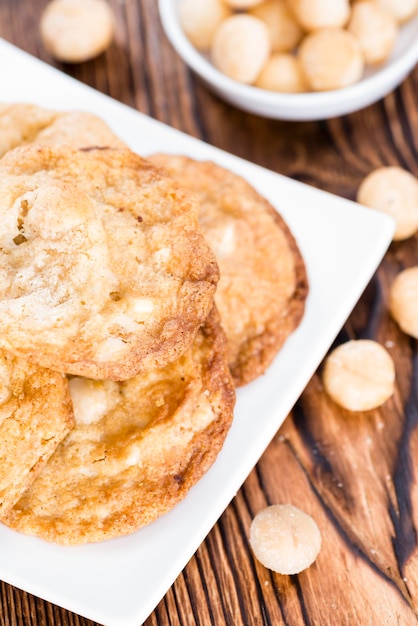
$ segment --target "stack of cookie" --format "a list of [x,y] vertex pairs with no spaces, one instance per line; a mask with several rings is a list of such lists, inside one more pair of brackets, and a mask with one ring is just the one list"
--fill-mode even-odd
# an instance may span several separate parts
[[64,544],[91,542],[131,533],[170,510],[211,466],[223,444],[234,414],[235,388],[262,374],[302,317],[308,288],[304,263],[290,231],[274,210],[244,180],[212,163],[199,163],[187,158],[158,155],[145,160],[126,147],[99,118],[83,112],[55,113],[32,105],[20,104],[0,106],[0,397],[0,521],[21,532]]

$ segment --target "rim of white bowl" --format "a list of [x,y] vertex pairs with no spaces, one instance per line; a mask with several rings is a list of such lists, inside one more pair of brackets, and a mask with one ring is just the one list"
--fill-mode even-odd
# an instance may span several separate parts
[[[418,61],[418,31],[416,40],[399,57],[392,60],[373,73],[363,78],[357,83],[347,87],[332,91],[296,94],[281,94],[265,90],[252,86],[238,83],[218,71],[190,42],[179,24],[176,5],[176,0],[159,0],[159,8],[161,21],[165,32],[169,40],[179,55],[192,70],[219,92],[227,93],[235,98],[256,106],[261,103],[270,108],[283,106],[296,112],[312,108],[312,113],[323,107],[327,109],[331,105],[337,109],[338,107],[347,108],[347,101],[364,101],[365,93],[385,95],[386,85],[391,89],[402,81],[405,76],[409,73]],[[412,19],[418,20],[418,16]]]

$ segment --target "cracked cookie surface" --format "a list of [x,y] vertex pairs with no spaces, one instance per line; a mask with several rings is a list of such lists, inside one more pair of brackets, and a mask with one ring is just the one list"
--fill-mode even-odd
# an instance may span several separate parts
[[305,265],[296,241],[284,220],[270,204],[243,178],[212,162],[200,162],[184,156],[160,154],[149,157],[152,162],[161,167],[182,186],[192,192],[200,202],[199,221],[202,232],[215,254],[220,270],[220,277],[215,299],[229,343],[229,362],[236,385],[240,386],[249,382],[264,372],[286,340],[299,324],[303,315],[308,289],[308,281]]
[[0,514],[5,514],[15,503],[36,477],[55,449],[72,427],[74,422],[72,405],[66,378],[62,375],[39,367],[4,352],[0,352]]
[[74,407],[76,425],[58,448],[36,480],[12,510],[1,521],[18,531],[61,544],[76,544],[99,541],[131,533],[167,512],[180,501],[211,466],[223,445],[232,420],[235,392],[226,357],[226,338],[214,309],[197,334],[191,347],[173,363],[123,382],[97,381],[76,377],[69,380]]
[[87,111],[57,111],[46,109],[30,103],[0,103],[0,156],[16,147],[30,143],[49,145],[63,144],[76,148],[99,146],[119,148],[127,147],[124,143],[101,118]]
[[155,167],[128,149],[85,149],[29,144],[10,151],[0,160],[0,347],[57,371],[94,378],[127,379],[139,372],[173,361],[188,346],[212,307],[218,276],[217,264],[198,227],[196,201]]

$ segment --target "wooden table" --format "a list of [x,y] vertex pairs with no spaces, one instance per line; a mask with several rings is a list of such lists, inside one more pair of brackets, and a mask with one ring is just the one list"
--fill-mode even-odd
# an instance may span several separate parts
[[[147,621],[146,626],[221,626],[282,625],[291,626],[410,626],[418,621],[418,560],[417,541],[418,513],[418,355],[416,342],[400,332],[387,313],[388,287],[398,270],[418,263],[418,237],[392,246],[336,341],[368,337],[385,344],[395,360],[397,375],[396,393],[381,409],[355,415],[337,408],[323,393],[320,370],[314,375],[298,403],[225,513]],[[107,53],[96,60],[74,67],[54,63],[40,43],[38,22],[47,0],[0,0],[0,36],[84,82],[153,117],[198,138],[285,175],[353,200],[363,177],[379,165],[401,165],[418,176],[418,67],[395,93],[361,112],[329,121],[306,123],[289,123],[267,120],[239,111],[216,99],[194,78],[167,42],[160,27],[156,0],[110,0],[117,17],[116,41]],[[291,502],[313,515],[322,531],[323,546],[316,564],[296,577],[272,574],[253,559],[247,539],[251,519],[258,510],[269,503]],[[0,626],[90,626],[94,623],[3,583],[0,588]]]

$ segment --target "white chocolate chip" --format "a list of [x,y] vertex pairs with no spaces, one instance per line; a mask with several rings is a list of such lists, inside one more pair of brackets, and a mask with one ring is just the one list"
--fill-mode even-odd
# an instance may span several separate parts
[[136,321],[141,321],[144,316],[147,317],[153,313],[155,307],[154,302],[152,298],[142,297],[133,297],[128,300],[128,312],[133,316]]
[[395,370],[393,359],[384,347],[374,340],[352,340],[341,345],[331,352],[325,361],[323,373],[324,388],[328,395],[340,406],[351,411],[367,411],[381,406],[394,392]]
[[130,467],[134,466],[137,466],[140,462],[141,455],[140,448],[139,446],[133,445],[129,448],[128,453],[126,459],[126,466]]
[[112,357],[115,361],[116,359],[120,358],[123,353],[127,352],[127,345],[123,338],[109,336],[105,338],[97,345],[95,353],[95,357],[99,362],[112,361]]
[[299,573],[310,566],[318,556],[321,546],[321,536],[318,526],[311,516],[292,505],[272,505],[259,512],[253,519],[250,530],[250,542],[256,558],[266,567],[278,573],[291,575]]
[[75,419],[77,424],[83,424],[87,425],[98,422],[106,413],[114,407],[118,399],[118,387],[117,383],[110,381],[99,381],[78,377],[74,377],[69,380],[69,388],[74,410]]

